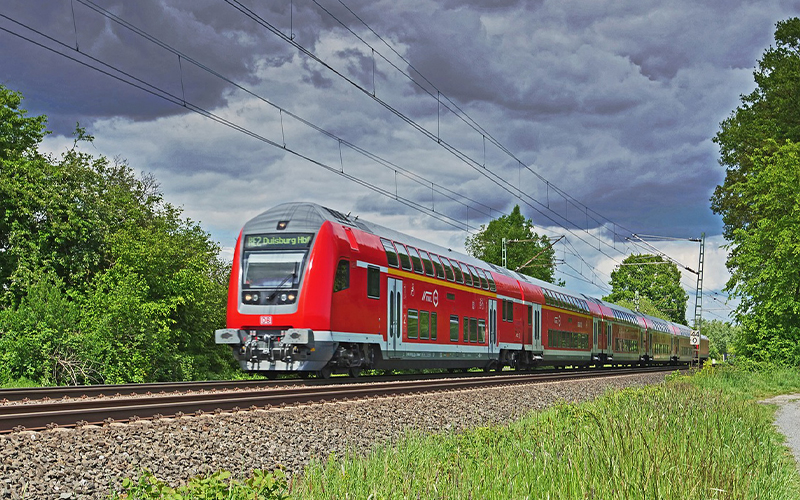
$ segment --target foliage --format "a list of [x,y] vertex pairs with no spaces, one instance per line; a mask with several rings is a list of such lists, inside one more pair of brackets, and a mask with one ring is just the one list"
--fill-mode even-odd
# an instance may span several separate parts
[[554,283],[555,261],[555,253],[548,238],[533,231],[534,226],[530,219],[525,219],[521,212],[519,205],[516,205],[511,214],[502,216],[492,221],[487,225],[482,225],[480,231],[473,236],[467,238],[466,245],[467,252],[474,257],[493,264],[502,265],[502,241],[504,237],[507,241],[507,268],[549,282]]
[[611,274],[611,280],[612,292],[603,299],[615,303],[622,301],[634,302],[638,291],[641,311],[642,299],[646,298],[659,314],[648,313],[685,325],[686,305],[688,296],[680,284],[680,272],[675,264],[665,261],[662,257],[648,254],[638,254],[626,257],[623,261]]
[[597,400],[582,404],[561,403],[546,411],[536,412],[508,426],[491,426],[454,434],[409,437],[393,446],[375,448],[366,458],[356,452],[344,458],[330,457],[326,463],[313,462],[292,486],[292,498],[435,498],[439,499],[492,498],[610,499],[651,498],[683,500],[687,498],[766,499],[799,498],[800,484],[792,458],[783,450],[783,439],[773,426],[774,409],[737,394],[700,388],[681,377],[667,384],[610,393]]
[[44,117],[29,118],[19,107],[21,96],[0,86],[0,144],[4,147],[0,173],[0,361],[0,383],[23,377],[44,384],[100,382],[134,382],[216,378],[232,374],[235,368],[226,347],[214,345],[212,330],[224,324],[227,266],[217,258],[219,247],[199,225],[181,217],[181,211],[164,201],[152,176],[137,177],[124,161],[92,156],[79,150],[82,143],[93,139],[78,127],[74,146],[57,158],[38,154],[35,147],[44,136]]
[[711,358],[722,359],[736,354],[735,344],[741,331],[741,326],[718,320],[711,321],[703,319],[701,322],[701,333],[709,338],[709,352]]
[[633,300],[628,300],[624,299],[613,301],[609,301],[620,306],[625,307],[631,310],[640,312],[644,314],[667,320],[671,320],[668,316],[657,308],[650,300],[650,299],[644,296],[639,296],[638,303]]
[[287,486],[285,476],[281,470],[273,473],[255,469],[251,478],[240,481],[231,478],[230,472],[224,471],[219,471],[205,477],[198,476],[191,479],[188,484],[173,488],[157,478],[150,472],[145,469],[137,481],[125,478],[122,485],[123,493],[115,493],[110,498],[116,500],[215,500],[219,499],[236,500],[284,500],[288,498],[285,494]]
[[749,200],[752,223],[732,230],[728,263],[731,275],[727,288],[742,300],[735,313],[743,329],[736,343],[736,352],[760,360],[773,360],[800,366],[800,189],[800,144],[789,141],[780,146],[773,142],[765,148],[756,151],[751,158],[755,171],[747,182],[738,184],[734,191],[740,198]]
[[720,163],[726,167],[726,177],[722,185],[717,186],[711,199],[712,210],[722,216],[725,227],[725,237],[730,240],[733,236],[733,231],[739,228],[745,229],[758,220],[758,215],[750,212],[750,199],[740,197],[739,187],[749,182],[752,177],[758,174],[758,167],[754,164],[753,157],[757,150],[763,149],[770,140],[782,145],[788,140],[800,143],[800,17],[777,22],[775,34],[776,45],[766,50],[754,73],[757,88],[751,93],[741,98],[741,105],[725,120],[720,125],[720,130],[713,140],[720,146]]

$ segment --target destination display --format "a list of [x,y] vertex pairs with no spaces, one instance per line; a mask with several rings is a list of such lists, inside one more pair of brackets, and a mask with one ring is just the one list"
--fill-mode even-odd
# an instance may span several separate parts
[[313,238],[313,233],[308,234],[302,233],[289,233],[285,234],[266,234],[246,235],[244,239],[244,248],[248,250],[268,250],[291,249],[304,249],[309,247]]

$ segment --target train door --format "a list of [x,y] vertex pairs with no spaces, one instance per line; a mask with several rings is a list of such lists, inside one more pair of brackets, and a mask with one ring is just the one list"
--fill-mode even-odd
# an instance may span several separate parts
[[403,344],[402,335],[403,331],[402,310],[403,284],[402,280],[392,278],[388,278],[387,311],[387,341],[386,350],[388,358],[395,358],[401,356],[403,350]]
[[497,342],[497,301],[493,299],[489,299],[489,325],[488,327],[489,331],[488,352],[491,359],[495,353],[495,349]]
[[533,304],[533,333],[532,337],[533,341],[533,351],[536,353],[540,353],[543,351],[541,329],[541,305],[537,304]]

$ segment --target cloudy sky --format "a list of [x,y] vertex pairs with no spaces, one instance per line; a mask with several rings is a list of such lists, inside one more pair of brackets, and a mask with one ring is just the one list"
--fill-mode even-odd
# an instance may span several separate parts
[[[310,200],[457,249],[463,249],[464,238],[494,217],[507,213],[518,203],[542,234],[567,237],[556,245],[562,278],[570,288],[597,295],[607,294],[609,274],[627,253],[647,251],[625,239],[633,233],[688,238],[706,234],[706,318],[719,319],[729,313],[717,300],[727,278],[720,219],[709,211],[709,195],[725,175],[712,139],[722,121],[754,87],[752,70],[773,39],[775,23],[800,13],[800,1],[500,0],[278,0],[265,2],[252,0],[5,0],[0,7],[0,83],[23,93],[30,114],[48,114],[51,133],[43,147],[57,153],[68,147],[77,121],[97,138],[87,152],[126,159],[132,169],[155,174],[167,199],[204,227],[229,252],[242,223],[267,208],[286,201]],[[697,268],[698,244],[675,241],[652,243],[685,266]],[[693,289],[695,276],[686,272],[683,285]]]

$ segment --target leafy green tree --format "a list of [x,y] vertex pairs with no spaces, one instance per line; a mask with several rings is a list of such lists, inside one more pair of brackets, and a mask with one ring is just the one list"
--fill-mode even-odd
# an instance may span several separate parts
[[219,247],[197,223],[181,217],[181,211],[164,201],[152,176],[137,177],[124,162],[82,153],[80,143],[93,139],[78,127],[74,146],[58,158],[39,154],[35,149],[44,136],[45,117],[27,117],[19,95],[0,86],[0,145],[3,149],[0,165],[0,360],[0,381],[20,378],[42,383],[162,381],[230,376],[235,366],[225,346],[215,346],[211,332],[224,324],[228,267],[218,259]]
[[659,314],[649,313],[679,323],[685,324],[686,304],[689,297],[680,285],[680,272],[676,264],[665,261],[662,257],[648,254],[638,254],[626,257],[623,261],[611,274],[611,281],[612,293],[603,299],[615,303],[626,301],[630,303],[635,301],[637,291],[640,299],[646,298]]
[[548,238],[534,233],[532,220],[523,218],[519,205],[516,205],[510,214],[491,221],[488,225],[482,225],[480,231],[473,236],[467,238],[466,245],[467,252],[474,257],[498,265],[502,265],[502,241],[504,237],[507,241],[507,268],[511,269],[548,282],[554,282],[555,262],[555,253]]
[[712,210],[721,215],[725,226],[725,236],[730,241],[727,265],[732,274],[726,289],[741,300],[735,316],[743,331],[736,341],[737,354],[763,360],[794,364],[800,363],[800,262],[798,258],[797,221],[799,217],[797,191],[798,181],[797,145],[800,141],[800,17],[776,23],[775,39],[776,44],[765,51],[754,73],[756,88],[750,95],[742,96],[740,106],[722,123],[715,139],[720,148],[720,163],[726,167],[726,179],[716,189],[711,199]]
[[765,147],[770,139],[782,145],[786,141],[800,142],[800,18],[796,17],[776,23],[775,39],[776,45],[766,50],[754,73],[757,88],[751,93],[741,97],[741,105],[725,120],[720,125],[720,129],[714,139],[720,149],[720,163],[726,167],[726,177],[722,185],[717,186],[711,199],[711,209],[723,218],[726,239],[731,239],[733,231],[738,228],[745,228],[756,220],[750,209],[750,200],[738,197],[738,186],[749,181],[758,171],[753,162],[753,156],[756,151]]
[[709,338],[709,353],[712,358],[722,359],[736,354],[735,344],[741,331],[740,326],[718,320],[710,321],[703,318],[701,332]]
[[645,296],[641,296],[637,299],[629,300],[624,299],[609,301],[621,306],[655,317],[667,320],[672,321],[672,318],[657,308],[649,298]]
[[795,365],[800,363],[800,144],[788,141],[782,145],[772,142],[766,148],[756,151],[751,157],[754,173],[747,182],[738,184],[734,192],[743,199],[749,200],[752,223],[732,230],[727,265],[731,272],[728,290],[741,299],[735,315],[743,330],[736,343],[737,353],[763,361],[767,360]]

